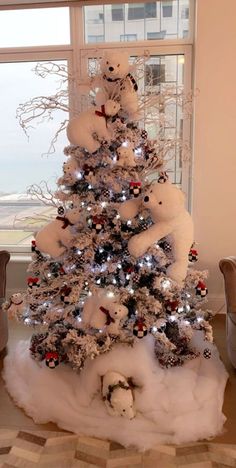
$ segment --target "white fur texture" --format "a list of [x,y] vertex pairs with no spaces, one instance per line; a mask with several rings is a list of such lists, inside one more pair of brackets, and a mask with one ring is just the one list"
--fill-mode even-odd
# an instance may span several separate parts
[[[133,419],[135,416],[135,412],[133,396],[132,391],[128,382],[126,378],[121,374],[117,372],[112,371],[108,371],[102,378],[102,394],[104,398],[104,402],[108,412],[112,416],[119,416],[124,417],[128,419]],[[122,383],[126,388],[117,387],[110,391],[110,387],[118,384]],[[110,392],[111,397],[109,400],[108,396]]]
[[[95,293],[86,300],[84,305],[82,317],[82,324],[99,329],[105,329],[111,334],[118,335],[119,333],[120,324],[121,320],[128,316],[128,311],[127,307],[119,303],[115,297],[112,298],[107,296],[104,290],[100,290],[96,295]],[[107,316],[100,310],[100,306],[108,310],[110,317],[115,321],[106,326]]]
[[[67,129],[67,136],[69,140],[72,144],[80,146],[84,148],[89,152],[92,153],[96,151],[100,148],[101,144],[98,140],[93,137],[95,133],[100,140],[106,140],[108,143],[111,139],[111,135],[108,130],[105,117],[96,115],[95,110],[101,112],[100,108],[95,109],[90,109],[86,111],[80,113],[80,115],[70,120]],[[120,106],[116,101],[108,100],[105,104],[105,114],[108,116],[112,116],[116,115],[120,108]]]
[[[63,221],[55,219],[45,226],[38,232],[36,236],[36,241],[37,247],[42,253],[49,254],[52,258],[56,258],[62,255],[66,250],[68,248],[72,246],[71,244],[73,239],[76,234],[71,231],[72,226],[67,226],[64,230],[63,225]],[[77,208],[75,208],[67,211],[65,216],[73,225],[78,223],[80,219],[80,215]]]
[[118,166],[127,167],[135,167],[136,165],[135,159],[135,155],[132,147],[121,146],[117,149],[118,161],[117,159],[117,164]]
[[[154,356],[153,339],[149,336],[137,342],[133,347],[118,345],[110,352],[88,362],[79,376],[67,366],[61,364],[53,370],[46,367],[45,363],[37,363],[31,358],[28,350],[30,342],[24,341],[18,342],[15,349],[10,349],[9,354],[5,359],[3,376],[10,394],[17,404],[21,407],[38,423],[56,422],[61,428],[77,433],[116,441],[126,446],[135,446],[141,449],[147,449],[159,443],[181,444],[215,436],[221,433],[225,419],[222,410],[224,391],[228,376],[213,344],[206,343],[212,352],[212,358],[208,360],[200,356],[179,368],[161,369]],[[119,372],[127,378],[131,377],[137,386],[134,390],[134,397],[137,414],[133,420],[108,415],[101,395],[101,377],[109,371]],[[202,338],[201,332],[196,332],[195,339],[198,349],[202,352],[206,345]]]
[[[138,107],[138,101],[137,92],[134,90],[132,81],[127,76],[130,70],[129,59],[129,55],[122,50],[122,52],[115,52],[111,50],[104,53],[104,55],[100,63],[101,74],[94,79],[92,84],[94,88],[99,88],[99,89],[96,95],[96,101],[97,105],[101,105],[105,103],[107,99],[119,99],[121,104],[121,109],[127,113],[131,117],[135,117]],[[109,81],[109,79],[113,80],[115,81]]]
[[75,158],[71,158],[70,156],[67,161],[63,163],[63,169],[65,182],[69,183],[70,184],[74,184],[78,179],[79,167],[77,162]]
[[25,307],[25,305],[24,296],[20,293],[15,293],[11,295],[9,303],[9,307],[6,307],[7,312],[8,316],[9,319],[13,319],[20,316]]
[[[145,254],[148,248],[165,236],[169,236],[175,261],[167,268],[167,275],[181,285],[185,279],[188,266],[188,257],[189,251],[193,242],[193,224],[191,216],[185,208],[184,203],[184,195],[182,191],[169,182],[163,183],[153,183],[149,189],[143,194],[142,205],[150,210],[152,219],[154,223],[150,228],[139,234],[132,237],[128,243],[128,247],[130,254],[137,258]],[[130,200],[120,206],[120,213],[122,218],[128,219],[134,217],[138,212],[142,200]]]

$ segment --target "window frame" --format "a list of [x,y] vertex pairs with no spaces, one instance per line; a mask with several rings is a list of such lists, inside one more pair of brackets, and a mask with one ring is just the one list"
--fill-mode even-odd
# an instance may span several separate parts
[[[181,54],[185,55],[184,81],[186,92],[190,91],[192,87],[192,60],[194,17],[194,0],[190,0],[189,9],[189,37],[181,39],[164,39],[136,41],[111,42],[109,43],[101,42],[94,44],[85,43],[85,34],[83,8],[84,5],[68,6],[69,10],[70,26],[70,44],[64,45],[15,47],[5,48],[0,48],[0,63],[27,62],[27,61],[36,62],[42,60],[50,61],[57,60],[67,60],[69,72],[76,75],[83,80],[87,75],[87,61],[91,56],[95,57],[100,55],[101,51],[125,48],[133,55],[144,55],[148,49],[151,55],[166,55]],[[186,194],[188,208],[191,209],[191,160],[189,164],[183,164],[182,175],[182,186],[183,190]],[[4,248],[14,253],[22,255],[30,252],[30,247],[22,246],[14,246],[4,244]],[[190,119],[185,119],[183,123],[183,134],[185,139],[189,141],[191,147],[191,126]],[[69,89],[69,95],[75,92],[80,93],[80,86],[76,85],[77,89]],[[102,1],[94,0],[93,4],[103,4]],[[59,1],[56,7],[63,7]],[[44,4],[43,9],[51,6]],[[127,0],[126,3],[132,3],[132,0]],[[29,4],[28,9],[33,8]]]

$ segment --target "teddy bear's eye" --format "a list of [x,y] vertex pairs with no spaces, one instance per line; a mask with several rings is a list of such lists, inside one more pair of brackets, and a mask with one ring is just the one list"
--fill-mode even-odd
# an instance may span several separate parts
[[152,191],[154,190],[150,190],[150,193],[154,192]]
[[106,64],[108,65],[109,63],[107,60]]
[[159,203],[161,206],[162,202],[162,201],[160,201]]
[[117,67],[120,67],[120,64],[118,64]]
[[123,412],[126,412],[125,408],[124,410],[123,408]]

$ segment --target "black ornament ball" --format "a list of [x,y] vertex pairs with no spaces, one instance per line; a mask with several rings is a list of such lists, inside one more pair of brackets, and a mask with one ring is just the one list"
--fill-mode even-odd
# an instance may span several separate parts
[[133,329],[133,333],[137,338],[141,339],[147,335],[148,331],[148,330],[145,323],[143,319],[138,319],[135,323]]
[[64,216],[64,211],[65,213],[63,206],[59,206],[57,212],[58,210],[58,215],[62,216],[63,214]]
[[209,348],[205,348],[203,354],[204,358],[206,359],[210,359],[211,357],[211,350]]
[[57,352],[47,352],[45,356],[45,358],[46,366],[50,368],[51,369],[53,369],[59,365],[59,356]]

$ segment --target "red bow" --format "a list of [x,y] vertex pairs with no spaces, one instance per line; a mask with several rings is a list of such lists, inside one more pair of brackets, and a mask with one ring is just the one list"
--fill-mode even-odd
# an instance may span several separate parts
[[57,216],[56,219],[63,222],[62,230],[63,229],[65,229],[69,226],[73,226],[73,224],[67,219],[69,218]]
[[28,286],[30,284],[37,284],[39,280],[39,278],[35,277],[36,278],[31,277],[27,279]]
[[101,107],[101,111],[96,110],[95,113],[97,116],[104,117],[106,121],[106,125],[107,123],[107,119],[108,121],[109,116],[106,115],[105,111],[105,107],[103,104]]
[[71,293],[72,289],[66,285],[62,287],[60,291],[60,294],[63,295],[67,296]]
[[46,360],[50,359],[54,359],[56,360],[60,357],[59,356],[57,352],[48,352],[45,354],[45,358]]
[[100,309],[106,316],[106,321],[105,325],[110,325],[113,321],[113,323],[115,322],[114,318],[111,317],[109,312],[110,311],[101,306]]

